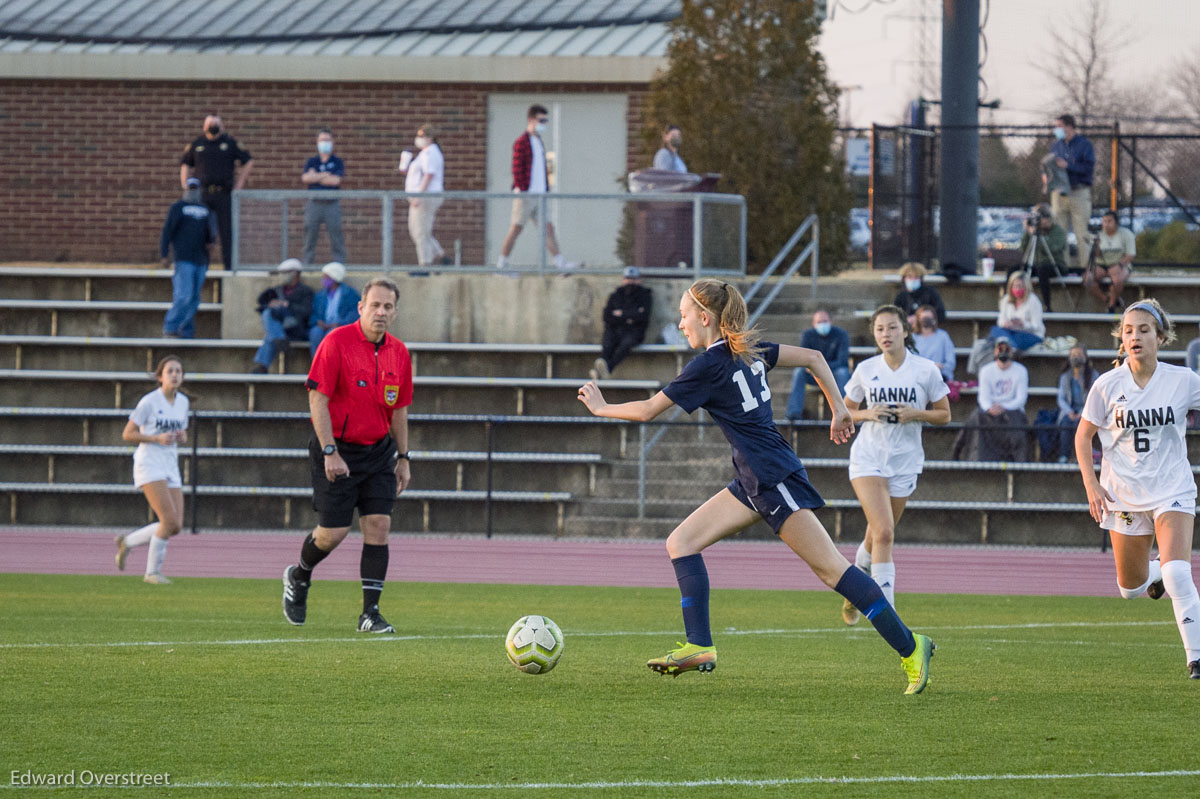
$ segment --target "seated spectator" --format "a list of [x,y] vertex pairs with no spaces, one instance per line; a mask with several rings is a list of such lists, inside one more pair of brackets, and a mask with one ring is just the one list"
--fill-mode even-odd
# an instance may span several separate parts
[[938,325],[945,324],[946,312],[942,299],[936,289],[923,283],[927,271],[921,263],[909,262],[900,267],[899,275],[903,283],[903,288],[896,296],[893,304],[900,308],[907,314],[911,326],[915,329],[917,309],[922,305],[930,305],[935,309]]
[[278,353],[287,349],[290,341],[308,341],[308,323],[314,300],[314,291],[300,281],[302,265],[298,259],[290,258],[282,262],[274,271],[288,276],[285,283],[265,289],[257,298],[257,311],[261,316],[265,335],[263,343],[255,354],[251,374],[265,374]]
[[1189,342],[1186,349],[1185,362],[1187,368],[1200,373],[1200,336]]
[[1030,269],[1037,276],[1044,309],[1050,312],[1052,280],[1057,276],[1066,274],[1067,235],[1065,230],[1055,219],[1049,205],[1042,203],[1033,208],[1032,219],[1027,219],[1019,248],[1025,255],[1022,262],[1009,270]]
[[358,305],[360,297],[356,290],[344,282],[346,270],[343,264],[336,262],[330,262],[323,267],[322,290],[315,295],[310,320],[308,335],[311,351],[314,356],[325,335],[334,328],[349,324],[359,318]]
[[1099,374],[1095,368],[1090,364],[1086,350],[1081,344],[1070,349],[1068,358],[1062,369],[1059,381],[1057,397],[1058,413],[1057,423],[1060,429],[1058,440],[1058,463],[1065,463],[1069,460],[1074,461],[1074,436],[1088,392]]
[[1103,214],[1100,233],[1094,239],[1089,262],[1084,277],[1084,284],[1088,292],[1102,302],[1110,313],[1114,313],[1124,306],[1121,294],[1132,268],[1132,262],[1136,252],[1136,240],[1131,230],[1119,226],[1116,211],[1109,210]]
[[1029,386],[1028,372],[1024,366],[1013,361],[1013,349],[1007,338],[1000,338],[994,344],[994,361],[983,366],[979,373],[978,408],[972,412],[954,445],[953,456],[956,460],[1002,461],[1019,462],[1027,460],[1028,448],[1028,422],[1025,412]]
[[[813,315],[811,328],[805,331],[801,338],[800,346],[820,351],[825,358],[833,374],[839,392],[843,392],[844,388],[850,377],[849,356],[850,342],[848,333],[844,329],[832,325],[831,317],[827,310],[819,309]],[[791,390],[786,411],[787,418],[795,420],[804,418],[805,385],[817,385],[808,370],[803,368],[794,370]]]
[[653,306],[652,290],[642,284],[640,269],[630,265],[624,269],[622,283],[609,295],[603,313],[604,331],[601,344],[601,356],[595,360],[589,374],[592,380],[606,379],[634,348],[643,342]]
[[992,328],[989,335],[994,339],[1006,339],[1010,341],[1013,348],[1019,351],[1025,351],[1041,343],[1045,336],[1045,327],[1043,319],[1043,307],[1037,296],[1031,294],[1027,274],[1021,270],[1010,274],[1007,281],[1005,292],[1000,301],[998,322]]
[[921,305],[917,311],[918,325],[915,332],[914,339],[918,354],[934,362],[946,382],[953,381],[956,362],[955,348],[947,332],[939,327],[935,307],[928,305]]

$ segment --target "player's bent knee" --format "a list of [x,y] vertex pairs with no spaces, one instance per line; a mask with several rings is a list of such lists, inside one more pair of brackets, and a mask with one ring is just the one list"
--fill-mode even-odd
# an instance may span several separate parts
[[1145,591],[1148,586],[1148,582],[1146,585],[1143,585],[1136,588],[1126,588],[1118,584],[1118,588],[1121,595],[1124,599],[1135,599],[1141,596]]

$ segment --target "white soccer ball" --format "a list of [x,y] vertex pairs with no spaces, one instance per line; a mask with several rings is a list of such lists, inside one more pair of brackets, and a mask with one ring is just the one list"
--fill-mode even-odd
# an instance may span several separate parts
[[521,618],[510,628],[505,641],[505,648],[509,660],[518,670],[530,674],[543,674],[553,669],[560,659],[564,649],[564,639],[560,628],[549,618],[538,615],[529,615]]

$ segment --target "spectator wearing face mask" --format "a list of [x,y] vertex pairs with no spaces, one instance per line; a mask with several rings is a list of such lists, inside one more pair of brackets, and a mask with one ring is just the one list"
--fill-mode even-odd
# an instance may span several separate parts
[[1061,371],[1057,395],[1059,436],[1058,449],[1058,463],[1067,463],[1069,455],[1073,455],[1074,451],[1073,441],[1089,390],[1099,375],[1096,369],[1090,364],[1085,347],[1078,345],[1070,349],[1068,358]]
[[928,305],[921,305],[916,312],[918,326],[914,337],[917,353],[936,364],[944,380],[948,382],[954,379],[956,360],[955,348],[947,332],[939,327],[935,307]]
[[338,262],[330,262],[323,267],[322,289],[315,294],[312,310],[309,319],[310,326],[308,331],[311,353],[314,357],[318,347],[327,333],[333,329],[356,321],[359,317],[358,305],[360,297],[356,290],[344,282],[346,273],[345,266]]
[[333,153],[334,145],[332,133],[329,128],[322,128],[318,134],[316,142],[317,155],[307,159],[302,172],[301,182],[306,185],[310,193],[310,198],[306,203],[304,220],[305,234],[303,253],[303,264],[312,264],[321,226],[325,226],[330,242],[330,248],[334,261],[345,262],[347,256],[343,234],[341,209],[337,195],[345,175],[344,162]]
[[[802,334],[800,346],[821,352],[830,368],[839,392],[843,393],[850,376],[849,360],[850,352],[850,340],[847,331],[832,324],[831,317],[827,310],[819,309],[813,315],[811,328]],[[795,369],[791,390],[786,411],[787,418],[795,420],[804,418],[805,385],[817,385],[808,369]]]
[[224,267],[231,270],[232,255],[231,193],[244,188],[253,165],[250,153],[242,149],[236,140],[225,131],[221,117],[211,113],[204,119],[203,134],[188,145],[181,159],[180,172],[180,186],[186,190],[188,178],[194,177],[200,180],[203,203],[215,214],[219,231]]
[[945,323],[946,313],[942,299],[936,289],[923,283],[928,270],[920,263],[910,262],[903,265],[898,272],[903,283],[903,289],[896,296],[893,304],[900,308],[908,315],[910,323],[915,327],[917,309],[922,305],[928,305],[934,308],[939,326]]
[[1016,271],[1009,275],[1004,294],[999,303],[999,315],[997,323],[989,332],[992,339],[1007,339],[1017,351],[1027,350],[1041,343],[1046,335],[1041,300],[1030,292],[1028,278],[1024,271]]
[[682,143],[682,136],[681,129],[675,125],[669,125],[663,133],[663,147],[658,150],[654,157],[653,168],[662,170],[686,173],[687,168],[678,151]]
[[427,124],[418,129],[413,145],[419,150],[415,158],[407,150],[402,158],[399,171],[405,174],[405,191],[410,194],[432,193],[436,196],[418,197],[409,197],[408,228],[417,251],[419,265],[425,267],[438,263],[449,264],[444,250],[432,233],[436,215],[443,202],[443,198],[439,194],[444,191],[444,156],[437,142],[437,132],[432,125]]
[[1013,347],[1007,338],[996,340],[993,350],[994,360],[979,369],[978,406],[968,418],[954,446],[953,458],[959,460],[1023,462],[1028,459],[1028,422],[1025,412],[1029,386],[1028,372],[1023,365],[1013,361]]

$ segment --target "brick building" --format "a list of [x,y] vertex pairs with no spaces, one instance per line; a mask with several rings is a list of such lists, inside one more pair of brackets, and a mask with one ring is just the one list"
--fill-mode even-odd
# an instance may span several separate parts
[[[446,190],[507,191],[507,163],[512,140],[521,130],[525,107],[534,100],[551,107],[556,122],[546,140],[557,161],[560,192],[618,192],[618,177],[645,164],[640,144],[641,108],[649,80],[662,65],[667,41],[665,22],[679,13],[677,0],[583,4],[531,0],[520,7],[497,0],[326,3],[298,0],[279,13],[277,3],[220,1],[199,7],[216,15],[208,20],[180,0],[99,0],[89,3],[0,2],[0,157],[7,166],[0,176],[0,260],[146,263],[157,260],[157,238],[165,210],[179,195],[179,157],[208,112],[220,112],[229,131],[255,158],[249,188],[300,188],[299,174],[320,126],[334,128],[338,153],[347,163],[346,189],[403,189],[395,164],[420,124],[435,124],[447,161]],[[352,261],[370,263],[374,255],[372,237],[349,235]],[[411,262],[407,234],[397,233],[397,261]],[[475,223],[448,218],[442,236],[455,239],[455,226]]]

